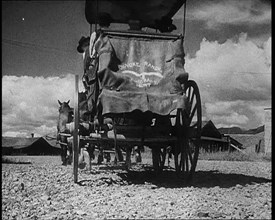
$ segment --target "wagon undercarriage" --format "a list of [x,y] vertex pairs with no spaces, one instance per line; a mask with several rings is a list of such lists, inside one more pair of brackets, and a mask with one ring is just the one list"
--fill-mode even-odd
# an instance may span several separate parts
[[175,171],[179,177],[183,177],[189,180],[191,179],[196,167],[199,151],[199,143],[201,128],[201,106],[199,90],[195,82],[189,79],[186,84],[186,89],[184,94],[187,98],[187,107],[183,109],[178,109],[163,118],[167,119],[172,123],[156,125],[157,116],[152,120],[155,124],[145,126],[137,125],[130,125],[124,124],[120,121],[125,121],[125,114],[109,114],[108,117],[112,119],[112,129],[108,131],[104,130],[93,132],[86,136],[80,135],[80,141],[82,145],[91,144],[105,150],[113,150],[116,154],[116,158],[120,158],[116,149],[123,149],[126,153],[126,157],[125,161],[126,169],[130,169],[131,165],[131,155],[132,148],[138,146],[142,147],[147,146],[152,150],[152,158],[153,168],[157,174],[164,169],[165,162],[168,153],[173,155]]

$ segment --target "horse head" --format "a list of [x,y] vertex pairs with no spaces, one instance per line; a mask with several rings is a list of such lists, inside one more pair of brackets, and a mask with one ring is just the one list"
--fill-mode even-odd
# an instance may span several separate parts
[[67,137],[59,134],[60,133],[67,133],[66,129],[66,124],[72,122],[73,120],[73,107],[72,109],[69,105],[70,100],[66,102],[60,102],[58,99],[59,107],[59,115],[57,125],[57,140],[60,141],[61,151],[61,156],[63,164],[64,165],[66,165],[70,160],[67,155],[67,150],[69,150],[71,156],[71,147],[67,147],[70,146],[66,144],[68,144]]
[[63,126],[67,123],[69,123],[73,121],[73,119],[74,109],[69,106],[69,104],[70,100],[66,102],[61,103],[58,99],[59,106],[60,104],[59,108],[59,112],[58,127],[62,127]]
[[61,103],[58,99],[59,106],[60,104],[59,111],[61,113],[73,113],[73,107],[72,109],[69,105],[70,100],[69,100],[66,102]]

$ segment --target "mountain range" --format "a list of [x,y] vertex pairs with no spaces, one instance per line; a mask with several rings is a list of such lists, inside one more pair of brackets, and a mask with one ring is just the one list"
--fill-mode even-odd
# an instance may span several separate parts
[[264,131],[264,125],[263,125],[261,126],[260,126],[256,128],[247,130],[245,129],[243,129],[239,127],[235,127],[223,128],[225,127],[218,128],[219,132],[223,134],[256,134],[260,133]]

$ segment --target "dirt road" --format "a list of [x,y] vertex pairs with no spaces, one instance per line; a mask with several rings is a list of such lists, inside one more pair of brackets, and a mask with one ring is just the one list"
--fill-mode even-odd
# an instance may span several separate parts
[[183,219],[271,219],[271,162],[237,162],[215,161],[199,161],[192,186],[175,178],[175,172],[167,170],[163,174],[156,177],[148,165],[135,165],[129,173],[120,166],[94,165],[91,172],[82,169],[79,173],[79,184],[73,184],[73,166],[61,166],[60,158],[55,156],[39,156],[34,157],[26,156],[16,158],[22,161],[30,161],[32,164],[2,164],[2,219],[9,219],[127,219],[164,219],[168,218]]

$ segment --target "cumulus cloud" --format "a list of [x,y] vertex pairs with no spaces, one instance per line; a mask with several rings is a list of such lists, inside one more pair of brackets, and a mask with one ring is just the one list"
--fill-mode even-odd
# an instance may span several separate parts
[[226,24],[239,25],[246,24],[244,25],[265,24],[270,23],[271,19],[271,8],[270,4],[267,4],[262,1],[256,0],[243,0],[241,1],[237,0],[233,0],[229,1],[223,0],[225,1],[201,1],[202,3],[197,5],[188,10],[188,19],[195,20],[204,21],[208,28],[216,28],[220,25]]
[[[208,119],[213,120],[216,124],[225,125],[236,125],[246,127],[257,126],[264,123],[262,115],[264,108],[270,106],[271,100],[271,38],[259,45],[248,39],[246,34],[240,34],[237,38],[228,40],[220,45],[216,40],[211,42],[203,39],[197,52],[194,58],[187,56],[185,67],[191,78],[197,82],[201,91],[204,113]],[[250,106],[258,106],[255,108]]]
[[24,136],[29,135],[33,133],[37,136],[41,136],[56,131],[56,127],[58,115],[58,99],[62,102],[70,100],[71,105],[73,105],[75,85],[74,80],[74,75],[69,74],[64,77],[39,77],[23,76],[19,77],[15,76],[3,76],[2,81],[2,135],[5,136],[17,136],[15,135]]
[[[234,39],[230,39],[223,43],[203,39],[200,45],[200,49],[196,53],[194,59],[187,55],[185,67],[190,76],[190,79],[194,79],[198,84],[201,93],[203,112],[203,120],[212,120],[217,127],[234,125],[242,127],[252,128],[264,124],[264,108],[271,106],[271,38],[264,42],[256,43],[245,34],[241,34]],[[58,104],[57,100],[64,101],[71,100],[71,105],[73,105],[74,93],[74,76],[69,74],[63,77],[58,77],[2,76],[2,136],[28,136],[33,133],[37,136],[43,136],[47,134],[56,132],[56,126],[58,115]],[[82,83],[80,83],[80,90],[83,90]]]
[[267,107],[268,103],[263,101],[255,102],[238,101],[226,102],[219,101],[217,102],[209,103],[205,103],[205,106],[208,120],[210,119],[214,122],[217,127],[228,127],[237,126],[243,128],[255,128],[259,126],[264,124],[265,120],[265,115],[264,108]]

